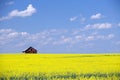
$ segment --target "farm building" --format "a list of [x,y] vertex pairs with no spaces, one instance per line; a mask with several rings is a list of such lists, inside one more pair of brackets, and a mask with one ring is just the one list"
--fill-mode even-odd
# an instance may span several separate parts
[[35,48],[31,47],[30,47],[24,51],[22,52],[24,53],[28,54],[26,53],[32,54],[36,54],[37,52],[37,50]]

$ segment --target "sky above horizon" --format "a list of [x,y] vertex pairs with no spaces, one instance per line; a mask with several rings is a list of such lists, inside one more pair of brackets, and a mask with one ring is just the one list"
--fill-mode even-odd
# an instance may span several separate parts
[[1,0],[0,3],[0,53],[20,53],[24,50],[31,46],[35,48],[41,53],[120,53],[120,4],[119,6],[120,0],[22,0],[24,1],[18,0]]

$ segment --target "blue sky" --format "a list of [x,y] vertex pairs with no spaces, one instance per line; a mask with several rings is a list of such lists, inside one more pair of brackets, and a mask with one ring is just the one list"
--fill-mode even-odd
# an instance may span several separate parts
[[30,46],[35,47],[39,52],[44,53],[110,53],[115,52],[113,53],[119,52],[120,54],[120,7],[119,5],[120,1],[118,0],[58,0],[22,0],[24,1],[16,0],[1,0],[0,3],[0,10],[1,8],[0,15],[0,53],[19,53],[24,50]]

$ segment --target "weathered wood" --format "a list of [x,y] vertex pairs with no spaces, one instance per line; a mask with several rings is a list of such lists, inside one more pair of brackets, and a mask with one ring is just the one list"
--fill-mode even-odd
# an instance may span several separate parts
[[22,51],[23,53],[28,54],[37,54],[37,50],[35,48],[31,47],[30,47],[24,51]]

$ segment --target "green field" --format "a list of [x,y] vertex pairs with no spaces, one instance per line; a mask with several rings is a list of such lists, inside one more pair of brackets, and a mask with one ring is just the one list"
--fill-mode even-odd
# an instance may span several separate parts
[[120,54],[0,54],[0,80],[120,80]]

